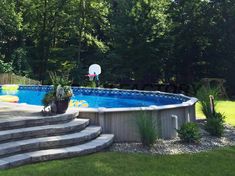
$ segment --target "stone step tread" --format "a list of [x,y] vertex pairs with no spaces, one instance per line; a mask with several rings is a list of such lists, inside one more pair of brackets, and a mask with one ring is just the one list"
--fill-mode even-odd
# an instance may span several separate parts
[[65,127],[74,126],[78,124],[82,124],[87,122],[90,120],[86,119],[75,119],[71,121],[70,122],[61,124],[57,124],[41,126],[31,127],[21,128],[9,130],[0,131],[0,136],[6,134],[11,133],[15,133],[31,131],[44,130],[48,129],[65,128]]
[[68,147],[62,148],[58,148],[52,149],[42,150],[31,152],[24,153],[8,157],[2,158],[0,160],[0,168],[7,168],[21,165],[29,163],[33,163],[43,161],[65,158],[82,155],[99,151],[109,146],[113,141],[114,135],[110,134],[103,134],[95,139],[83,144]]
[[[80,119],[75,119],[67,123],[59,124],[48,125],[42,126],[28,127],[24,128],[20,128],[9,130],[0,131],[0,141],[11,139],[13,139],[28,136],[26,135],[31,136],[35,133],[37,133],[37,135],[51,133],[55,132],[56,135],[56,130],[62,130],[68,128],[74,128],[80,126],[85,128],[89,123],[89,119],[82,119],[78,118]],[[39,133],[41,134],[38,134]]]
[[61,116],[74,115],[74,114],[78,115],[79,113],[79,111],[74,109],[70,109],[72,110],[67,110],[66,113],[62,114],[58,114],[49,116],[43,116],[40,112],[34,113],[31,114],[33,115],[18,115],[11,117],[10,114],[8,116],[10,117],[4,117],[0,119],[0,124],[6,122],[12,122],[24,120],[36,120],[41,119],[56,118]]
[[55,146],[65,145],[70,144],[87,141],[96,137],[101,133],[101,127],[95,126],[88,126],[83,130],[79,132],[57,136],[54,136],[37,138],[22,140],[9,142],[0,144],[0,155],[13,154],[11,153],[19,152],[23,150],[29,150],[41,148],[47,148]]
[[10,114],[8,118],[1,117],[0,120],[0,129],[15,128],[20,127],[18,128],[25,126],[25,125],[30,126],[42,124],[51,123],[55,122],[56,123],[62,121],[62,122],[66,120],[71,120],[75,118],[79,115],[79,111],[74,109],[70,109],[64,114],[60,114],[52,116],[43,116],[39,113],[34,113],[31,115],[23,116],[19,115],[12,117],[10,117]]

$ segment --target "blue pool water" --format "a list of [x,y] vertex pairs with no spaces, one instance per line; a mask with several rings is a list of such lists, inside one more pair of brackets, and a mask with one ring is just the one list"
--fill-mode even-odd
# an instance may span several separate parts
[[[85,100],[88,104],[90,108],[96,108],[101,107],[110,108],[133,107],[145,107],[153,105],[161,106],[162,105],[179,104],[183,102],[188,100],[187,98],[179,96],[174,95],[154,94],[139,93],[113,90],[86,89],[84,88],[73,88],[74,95],[71,100]],[[3,91],[0,87],[0,95],[14,95],[19,97],[19,103],[25,103],[35,105],[42,105],[42,100],[46,92],[50,91],[52,87],[36,86],[21,86],[18,91],[14,92],[7,91],[9,92]]]

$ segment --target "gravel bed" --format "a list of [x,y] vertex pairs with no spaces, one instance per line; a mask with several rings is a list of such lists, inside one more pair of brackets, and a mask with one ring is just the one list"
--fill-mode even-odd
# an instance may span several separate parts
[[[158,139],[155,144],[151,148],[143,147],[141,143],[114,143],[109,149],[109,151],[123,152],[130,153],[137,153],[158,154],[175,154],[192,153],[196,153],[204,151],[212,150],[213,149],[227,146],[231,146],[235,145],[235,128],[228,125],[226,125],[225,128],[225,132],[223,136],[224,137],[219,138],[210,136],[206,131],[201,128],[202,137],[199,144],[189,144],[181,143],[179,139],[180,138],[177,138],[173,140],[168,140]],[[200,126],[204,126],[201,123]]]

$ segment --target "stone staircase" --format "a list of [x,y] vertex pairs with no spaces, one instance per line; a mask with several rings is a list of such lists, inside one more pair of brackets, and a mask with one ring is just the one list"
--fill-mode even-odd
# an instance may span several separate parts
[[56,159],[67,158],[75,156],[78,156],[99,151],[109,146],[113,141],[114,136],[111,134],[102,134],[102,129],[98,126],[89,126],[89,120],[76,118],[78,115],[78,111],[70,110],[65,114],[45,117],[38,115],[23,117],[20,116],[11,118],[1,118],[1,112],[0,115],[0,168],[3,169],[22,165],[32,163]]

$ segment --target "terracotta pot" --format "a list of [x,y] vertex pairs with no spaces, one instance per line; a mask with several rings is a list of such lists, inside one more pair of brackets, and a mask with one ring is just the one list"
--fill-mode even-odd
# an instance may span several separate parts
[[57,112],[58,114],[62,114],[65,113],[68,108],[70,100],[70,98],[68,98],[68,99],[56,101]]

